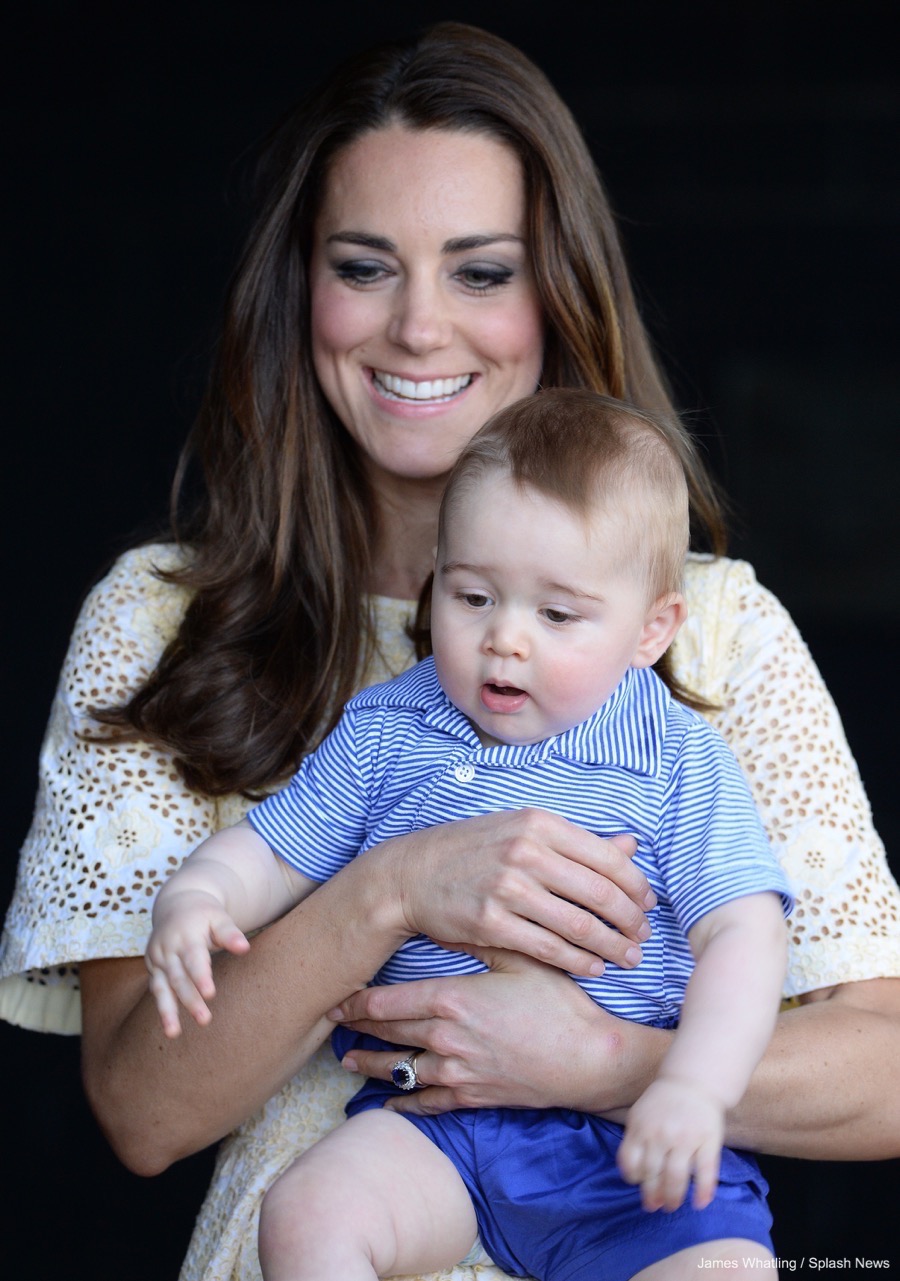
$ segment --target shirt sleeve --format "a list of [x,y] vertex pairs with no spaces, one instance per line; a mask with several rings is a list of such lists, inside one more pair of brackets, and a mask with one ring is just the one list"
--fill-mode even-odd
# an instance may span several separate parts
[[794,903],[784,872],[773,854],[749,789],[736,761],[723,739],[698,718],[691,718],[667,781],[655,851],[671,906],[685,935],[702,916],[723,904],[754,893],[773,892],[779,895],[786,917]]
[[299,872],[314,880],[325,881],[358,854],[367,833],[370,808],[370,790],[364,766],[365,754],[359,748],[360,717],[348,708],[335,728],[314,752],[307,756],[286,788],[268,798],[248,814],[249,823],[277,854]]
[[[75,627],[56,692],[40,757],[39,784],[33,822],[22,850],[16,886],[0,944],[0,1017],[39,1030],[79,1032],[78,962],[85,959],[142,955],[149,935],[151,905],[157,889],[191,849],[223,823],[217,802],[188,790],[167,753],[144,741],[122,739],[92,718],[91,709],[119,704],[154,668],[164,648],[175,633],[187,603],[187,592],[158,578],[154,567],[173,568],[179,561],[175,548],[157,545],[126,553],[87,597]],[[230,813],[224,821],[236,821],[240,813]]]
[[708,718],[722,734],[741,766],[773,849],[788,878],[796,899],[789,921],[789,967],[786,995],[795,995],[838,984],[900,974],[900,895],[873,824],[869,804],[835,706],[804,642],[783,606],[759,584],[747,563],[691,557],[685,584],[690,616],[672,651],[678,678],[718,706]]

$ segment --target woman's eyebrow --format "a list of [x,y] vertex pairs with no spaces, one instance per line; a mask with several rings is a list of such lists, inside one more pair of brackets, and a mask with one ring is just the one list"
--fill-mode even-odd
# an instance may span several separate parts
[[510,233],[489,233],[487,234],[475,234],[463,237],[455,238],[445,241],[442,247],[442,252],[446,254],[469,251],[487,246],[496,243],[504,242],[525,243],[523,237]]
[[[495,233],[475,234],[449,239],[443,243],[441,250],[442,254],[450,254],[469,251],[498,243],[508,242],[524,244],[524,238],[512,233],[499,232]],[[397,253],[397,245],[388,238],[360,231],[342,230],[328,235],[326,243],[342,242],[357,245],[379,251],[391,253]]]
[[325,241],[329,244],[340,241],[386,252],[396,252],[396,245],[388,238],[357,231],[345,230],[330,234]]

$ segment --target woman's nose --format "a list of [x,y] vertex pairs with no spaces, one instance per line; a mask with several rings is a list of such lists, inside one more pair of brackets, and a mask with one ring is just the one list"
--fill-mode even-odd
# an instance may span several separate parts
[[409,279],[398,293],[389,328],[389,337],[392,342],[414,354],[419,355],[446,346],[449,342],[452,329],[447,302],[437,282],[424,279]]

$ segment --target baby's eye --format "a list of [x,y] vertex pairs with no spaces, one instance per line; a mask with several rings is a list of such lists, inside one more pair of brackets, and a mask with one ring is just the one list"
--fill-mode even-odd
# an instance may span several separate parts
[[543,613],[548,622],[555,625],[563,625],[573,623],[578,620],[578,616],[572,613],[562,610],[549,607],[544,607]]
[[486,593],[472,592],[461,592],[456,595],[462,602],[471,608],[478,609],[483,608],[491,604],[491,599]]
[[498,265],[480,264],[471,264],[460,268],[456,274],[458,279],[471,291],[481,293],[490,292],[508,283],[513,275],[512,269]]
[[348,260],[335,265],[334,269],[337,276],[342,280],[351,285],[362,286],[378,282],[388,274],[388,269],[382,262],[367,260]]

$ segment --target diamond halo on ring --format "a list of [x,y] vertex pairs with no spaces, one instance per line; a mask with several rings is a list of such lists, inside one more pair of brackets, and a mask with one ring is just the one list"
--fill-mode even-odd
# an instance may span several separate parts
[[416,1072],[416,1058],[425,1051],[418,1049],[409,1054],[405,1059],[398,1060],[391,1066],[391,1079],[395,1086],[404,1091],[409,1091],[422,1087]]

